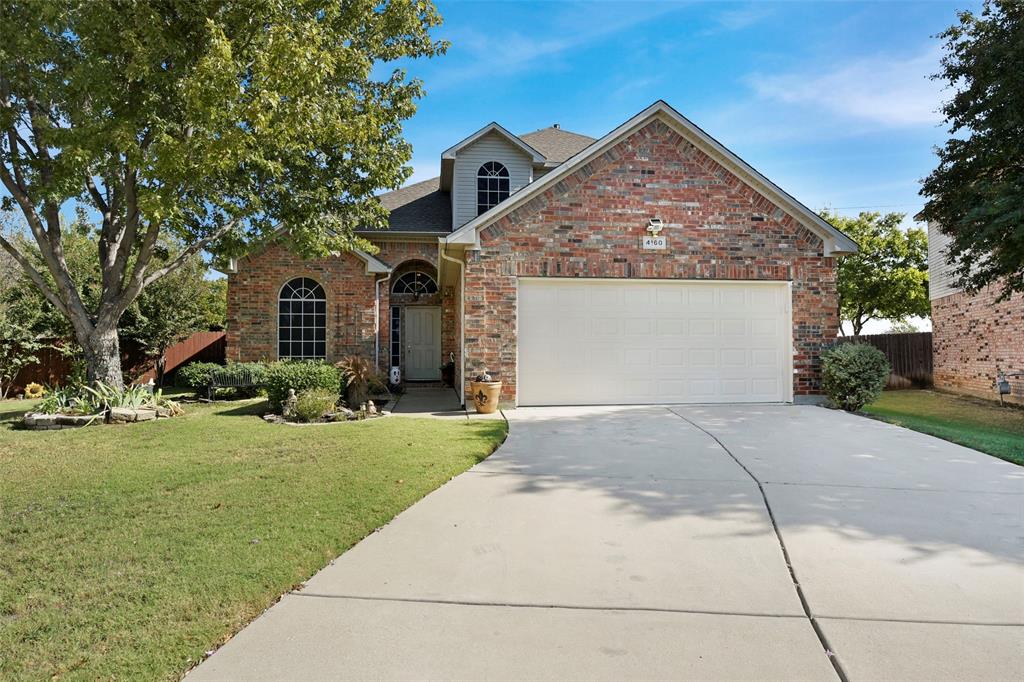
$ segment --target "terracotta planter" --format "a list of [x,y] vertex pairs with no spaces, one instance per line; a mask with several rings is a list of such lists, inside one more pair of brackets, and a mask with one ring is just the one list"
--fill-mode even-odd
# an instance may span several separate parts
[[502,385],[501,381],[484,382],[470,381],[470,387],[474,405],[477,412],[483,414],[490,414],[497,410],[501,392]]

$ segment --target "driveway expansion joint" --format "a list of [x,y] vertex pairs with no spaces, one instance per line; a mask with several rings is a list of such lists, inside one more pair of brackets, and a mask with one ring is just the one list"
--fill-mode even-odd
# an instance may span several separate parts
[[458,606],[512,608],[521,609],[551,609],[581,611],[634,612],[669,613],[757,618],[806,619],[803,614],[784,614],[764,612],[746,612],[700,609],[646,607],[638,606],[588,605],[520,602],[498,602],[474,600],[462,600],[354,595],[317,593],[301,591],[291,591],[290,596],[329,599],[441,605]]
[[745,464],[714,434],[692,420],[670,408],[666,407],[667,411],[683,420],[715,441],[730,458],[755,482],[760,493],[771,524],[781,550],[793,585],[805,615],[841,682],[850,682],[840,662],[836,653],[812,612],[796,574],[790,556],[780,529],[777,523],[763,484]]

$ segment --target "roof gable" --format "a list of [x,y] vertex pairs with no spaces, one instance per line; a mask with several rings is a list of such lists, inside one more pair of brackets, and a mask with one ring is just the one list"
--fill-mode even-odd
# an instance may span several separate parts
[[659,100],[603,137],[568,159],[561,165],[485,213],[470,221],[443,240],[452,244],[479,245],[479,231],[582,167],[590,160],[603,153],[655,119],[662,120],[689,142],[720,164],[739,179],[777,205],[823,240],[825,255],[838,255],[857,252],[857,245],[851,239],[765,177],[663,101]]
[[524,140],[510,132],[495,122],[492,122],[443,152],[441,157],[442,161],[448,159],[454,159],[459,151],[469,146],[486,135],[493,133],[505,138],[514,146],[530,157],[534,163],[542,163],[546,160],[543,154],[528,144]]

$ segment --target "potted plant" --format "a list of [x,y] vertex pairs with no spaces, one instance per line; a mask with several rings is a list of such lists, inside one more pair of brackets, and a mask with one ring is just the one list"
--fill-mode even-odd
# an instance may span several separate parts
[[491,376],[485,371],[473,377],[470,383],[471,392],[474,405],[477,412],[483,414],[490,414],[497,410],[501,393],[502,381],[493,381]]

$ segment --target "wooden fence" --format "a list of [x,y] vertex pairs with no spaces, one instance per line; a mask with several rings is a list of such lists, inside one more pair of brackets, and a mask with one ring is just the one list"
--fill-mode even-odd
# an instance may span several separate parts
[[[224,363],[226,354],[226,336],[224,331],[207,332],[196,332],[187,339],[169,348],[166,354],[165,379],[178,367],[193,361],[215,362]],[[38,362],[24,367],[15,379],[12,396],[24,388],[25,384],[33,382],[49,385],[61,384],[70,373],[76,357],[69,357],[55,348],[49,347],[37,353]],[[127,374],[133,377],[135,381],[147,382],[156,376],[155,364],[135,345],[127,341],[122,343],[122,366]]]
[[932,385],[933,363],[931,332],[866,335],[858,337],[843,337],[838,340],[843,343],[864,343],[872,345],[884,353],[892,368],[887,388],[928,387]]

